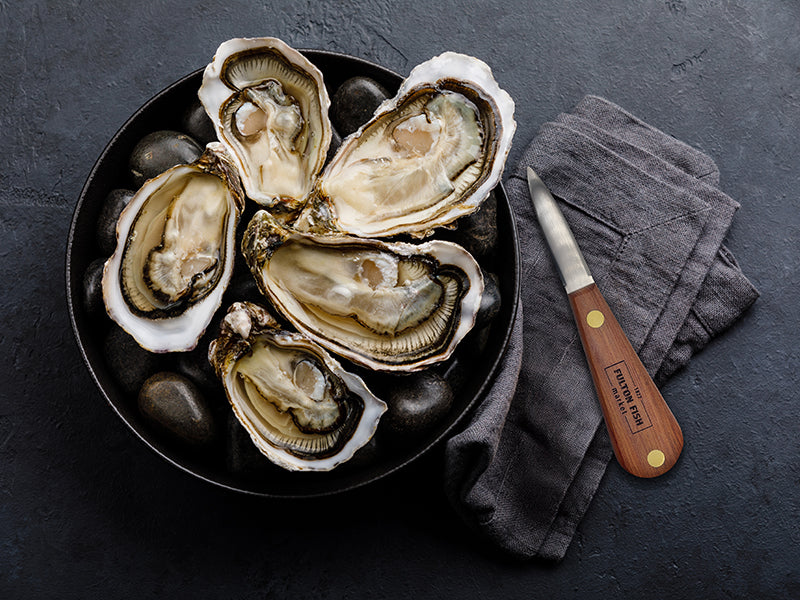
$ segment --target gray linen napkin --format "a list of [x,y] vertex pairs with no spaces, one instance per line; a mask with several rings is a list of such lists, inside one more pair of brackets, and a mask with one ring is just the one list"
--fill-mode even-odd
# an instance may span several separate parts
[[722,243],[738,204],[719,189],[719,170],[708,156],[658,130],[601,97],[587,96],[572,111],[543,126],[505,186],[518,223],[522,263],[521,307],[503,365],[493,385],[465,428],[447,442],[445,490],[458,513],[498,546],[517,557],[562,559],[613,454],[566,295],[546,246],[528,196],[525,169],[531,165],[556,197],[581,246],[595,280],[651,375],[661,384],[715,336],[731,325],[759,296]]

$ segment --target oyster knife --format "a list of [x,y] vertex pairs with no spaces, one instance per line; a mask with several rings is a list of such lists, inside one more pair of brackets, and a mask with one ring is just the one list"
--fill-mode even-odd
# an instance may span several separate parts
[[681,429],[658,389],[644,367],[594,281],[567,222],[549,191],[533,170],[528,167],[527,174],[530,195],[539,221],[563,281],[571,306],[617,460],[624,469],[635,476],[648,478],[658,476],[669,470],[679,458],[683,445],[683,437]]

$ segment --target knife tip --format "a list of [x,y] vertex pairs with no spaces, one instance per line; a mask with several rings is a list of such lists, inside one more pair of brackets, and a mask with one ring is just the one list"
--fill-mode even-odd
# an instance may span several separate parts
[[540,182],[541,180],[540,179],[534,170],[529,166],[527,168],[527,176],[529,181],[535,181]]

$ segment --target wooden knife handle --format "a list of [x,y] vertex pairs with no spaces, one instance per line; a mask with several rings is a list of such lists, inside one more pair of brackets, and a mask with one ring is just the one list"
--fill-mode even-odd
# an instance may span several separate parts
[[638,477],[655,477],[669,470],[677,461],[683,446],[683,437],[681,429],[658,389],[644,367],[596,285],[590,285],[568,294],[617,460],[626,471]]

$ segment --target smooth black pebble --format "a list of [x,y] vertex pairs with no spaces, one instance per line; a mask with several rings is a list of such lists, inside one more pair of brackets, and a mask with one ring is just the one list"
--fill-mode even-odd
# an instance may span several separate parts
[[129,161],[129,167],[134,186],[138,188],[146,181],[179,164],[188,164],[196,160],[202,153],[202,149],[197,142],[187,135],[176,131],[162,130],[148,134],[137,143],[132,152]]
[[145,380],[157,370],[159,362],[157,355],[151,353],[144,349],[127,333],[116,325],[111,327],[104,341],[104,353],[107,365],[119,383],[124,392],[135,397]]
[[159,372],[148,378],[143,384],[138,396],[138,405],[141,412],[147,419],[175,438],[193,446],[205,446],[214,441],[217,435],[216,428],[212,413],[203,395],[195,384],[180,374],[169,372]]
[[259,289],[257,284],[252,274],[248,271],[237,275],[233,278],[225,292],[223,304],[226,308],[235,302],[248,301],[260,304],[264,304],[266,299]]
[[460,354],[458,352],[439,367],[438,371],[450,386],[454,394],[458,394],[466,384],[474,372],[471,367],[471,363],[461,358]]
[[493,191],[477,211],[458,220],[456,229],[452,231],[443,231],[443,238],[459,243],[481,263],[495,254],[498,243],[497,220],[497,200]]
[[500,310],[502,302],[502,298],[499,286],[499,281],[496,274],[483,270],[484,288],[479,309],[476,319],[476,327],[487,325],[495,319]]
[[342,143],[342,138],[336,130],[332,128],[332,135],[330,145],[327,154],[326,159],[326,163],[331,160],[338,150]]
[[449,411],[453,401],[453,392],[447,381],[437,372],[430,370],[395,379],[392,386],[387,389],[384,399],[388,406],[387,412],[382,418],[382,423],[389,430],[398,434],[415,434],[425,432],[437,424]]
[[181,120],[181,129],[201,145],[204,146],[208,143],[217,140],[216,133],[212,122],[201,103],[199,98],[195,98],[183,114]]
[[91,316],[103,313],[102,278],[105,259],[99,258],[91,262],[84,273],[83,282],[83,301],[86,312]]
[[193,351],[178,353],[175,365],[176,370],[196,384],[208,398],[225,398],[224,389],[207,357],[208,353],[208,344],[205,335]]
[[123,210],[129,203],[136,192],[126,189],[114,189],[108,195],[104,201],[99,214],[96,229],[96,241],[99,249],[104,256],[110,256],[114,251],[116,247],[116,226],[120,215]]
[[378,106],[390,96],[386,89],[372,78],[358,76],[349,79],[341,84],[331,99],[330,114],[331,121],[334,127],[343,138],[348,136],[369,120]]

